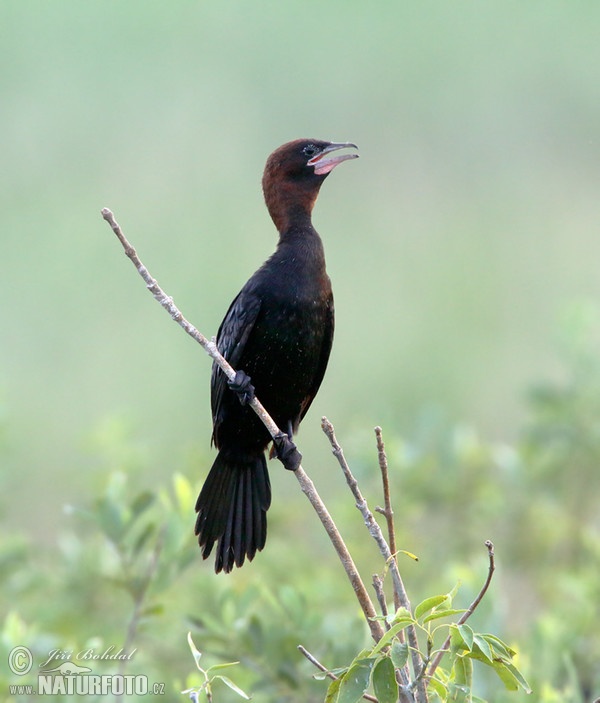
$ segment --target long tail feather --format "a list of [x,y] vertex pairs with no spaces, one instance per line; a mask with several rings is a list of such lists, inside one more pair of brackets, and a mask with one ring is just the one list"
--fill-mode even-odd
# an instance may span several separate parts
[[264,454],[247,457],[232,456],[221,450],[217,456],[201,491],[196,504],[197,518],[195,530],[204,560],[210,555],[217,542],[215,569],[217,573],[221,571],[230,572],[234,566],[241,567],[246,559],[251,560],[265,545],[267,528],[266,515],[271,499],[270,483]]

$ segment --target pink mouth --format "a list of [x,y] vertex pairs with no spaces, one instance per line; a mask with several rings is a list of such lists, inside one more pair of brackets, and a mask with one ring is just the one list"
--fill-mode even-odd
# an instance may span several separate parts
[[353,143],[334,143],[325,148],[322,152],[309,160],[306,165],[314,166],[314,172],[318,175],[325,175],[331,172],[339,164],[347,160],[358,158],[359,155],[355,153],[344,154],[328,158],[325,158],[328,153],[345,148],[358,148]]

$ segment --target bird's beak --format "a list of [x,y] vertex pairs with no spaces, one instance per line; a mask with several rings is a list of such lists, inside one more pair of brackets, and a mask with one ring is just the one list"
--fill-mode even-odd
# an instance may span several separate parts
[[310,159],[306,164],[310,166],[314,166],[314,172],[318,175],[325,175],[331,172],[336,166],[344,161],[351,159],[358,158],[358,153],[347,153],[328,158],[324,158],[328,153],[342,149],[349,148],[359,148],[353,143],[346,142],[344,143],[331,143],[327,146],[318,154]]

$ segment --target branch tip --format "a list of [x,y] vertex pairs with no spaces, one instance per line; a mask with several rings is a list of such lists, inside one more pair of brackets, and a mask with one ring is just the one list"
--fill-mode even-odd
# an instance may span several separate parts
[[[486,540],[484,543],[488,551],[489,563],[487,576],[485,581],[478,594],[471,604],[458,621],[458,625],[464,624],[474,612],[483,599],[491,583],[495,569],[494,546],[490,540]],[[443,656],[450,646],[450,637],[449,635],[432,662],[426,677],[431,678],[440,663]]]

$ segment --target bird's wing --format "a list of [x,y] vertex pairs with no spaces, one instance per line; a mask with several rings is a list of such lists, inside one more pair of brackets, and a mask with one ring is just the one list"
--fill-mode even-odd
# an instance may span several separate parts
[[298,423],[303,419],[316,395],[322,382],[327,366],[333,342],[334,328],[334,306],[333,297],[330,293],[327,309],[327,314],[325,322],[324,334],[319,362],[314,378],[309,391],[302,402],[301,407],[301,411]]
[[[231,304],[220,326],[217,336],[217,347],[222,354],[236,371],[249,337],[260,312],[261,304],[261,298],[254,292],[243,288]],[[227,378],[217,365],[213,364],[211,380],[211,404],[214,426],[219,422],[221,405],[224,392],[228,391],[227,384]]]

